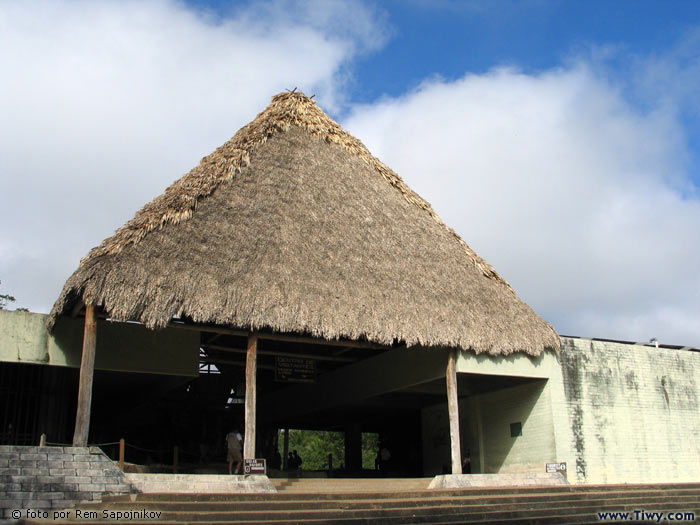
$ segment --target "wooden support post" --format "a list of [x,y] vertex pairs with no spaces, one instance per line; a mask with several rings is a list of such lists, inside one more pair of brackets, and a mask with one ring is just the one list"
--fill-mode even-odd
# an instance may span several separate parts
[[450,349],[448,359],[446,374],[447,395],[451,445],[452,474],[462,474],[461,451],[459,423],[459,416],[458,395],[456,369],[456,349]]
[[173,451],[173,473],[176,474],[178,473],[179,453],[179,447],[175,444]]
[[256,379],[257,357],[257,343],[258,337],[256,333],[251,333],[248,335],[245,376],[246,385],[245,396],[245,425],[244,448],[244,459],[255,459],[256,421]]
[[345,467],[346,471],[355,472],[361,472],[362,468],[362,441],[361,424],[353,422],[345,425],[345,437],[344,441],[345,449]]
[[283,471],[288,471],[288,465],[289,443],[289,428],[285,429],[284,430],[283,452],[282,461],[282,467]]
[[484,442],[482,413],[480,400],[478,400],[473,401],[474,412],[476,415],[477,428],[478,462],[477,470],[474,470],[474,464],[472,460],[472,473],[485,473],[485,463]]
[[46,434],[44,433],[42,433],[40,437],[39,446],[42,447],[46,446]]
[[96,345],[96,329],[97,325],[94,305],[87,305],[85,315],[85,321],[81,365],[80,369],[78,399],[75,427],[73,442],[73,446],[86,446],[88,441],[91,405],[94,365]]
[[121,438],[119,442],[119,468],[123,471],[124,471],[125,463],[125,439]]

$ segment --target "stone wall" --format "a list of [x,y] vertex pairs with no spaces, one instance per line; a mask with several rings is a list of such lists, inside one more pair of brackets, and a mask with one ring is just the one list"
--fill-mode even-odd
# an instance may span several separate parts
[[103,494],[114,495],[133,492],[124,475],[117,465],[96,447],[49,447],[27,446],[0,446],[0,519],[26,518],[28,511],[71,508],[79,503],[100,500]]

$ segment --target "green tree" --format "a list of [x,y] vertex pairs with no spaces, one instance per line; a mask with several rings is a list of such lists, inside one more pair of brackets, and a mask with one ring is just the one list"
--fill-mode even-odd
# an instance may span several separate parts
[[[332,453],[333,469],[341,468],[345,461],[345,449],[344,434],[340,432],[290,429],[289,452],[296,450],[303,461],[302,468],[306,470],[328,470],[328,456]],[[364,469],[373,470],[375,460],[378,450],[378,434],[362,433],[362,465]],[[283,454],[284,433],[281,433],[278,443],[279,453]]]
[[[5,294],[0,294],[0,310],[5,309],[8,304],[8,303],[15,302],[15,297]],[[1,285],[1,280],[0,283]]]
[[[291,429],[289,440],[289,452],[296,450],[303,461],[302,465],[302,469],[307,470],[328,470],[328,455],[333,454],[333,467],[337,469],[344,460],[344,434],[340,432],[305,430]],[[278,446],[281,455],[283,453],[283,434],[281,433]]]
[[375,470],[375,460],[379,450],[379,435],[376,433],[362,433],[362,468],[368,470]]

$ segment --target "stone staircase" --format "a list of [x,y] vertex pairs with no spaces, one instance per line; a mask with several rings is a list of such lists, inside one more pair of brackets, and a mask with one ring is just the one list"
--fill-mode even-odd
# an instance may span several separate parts
[[132,489],[126,482],[122,470],[97,447],[43,446],[19,446],[1,445],[0,450],[0,523],[13,517],[13,513],[20,511],[26,516],[30,510],[39,513],[51,513],[55,509],[61,509],[89,502],[99,501],[104,495],[114,495],[131,493]]
[[[700,517],[700,483],[663,485],[607,485],[519,487],[419,490],[410,488],[410,482],[402,479],[396,490],[392,485],[396,480],[369,480],[366,486],[373,489],[350,492],[292,492],[293,487],[311,490],[312,484],[281,486],[282,492],[262,494],[144,494],[106,497],[101,503],[85,504],[74,509],[67,519],[47,519],[25,523],[87,523],[128,522],[133,525],[198,523],[219,524],[273,524],[316,523],[380,524],[427,523],[549,524],[568,523],[613,523],[617,521],[643,521],[652,512],[694,513],[694,517],[673,515],[677,522],[692,522]],[[632,518],[599,519],[598,512],[628,512]],[[364,480],[326,480],[338,489],[346,482],[355,482],[349,488],[357,490]],[[80,511],[82,519],[76,519],[76,511]]]

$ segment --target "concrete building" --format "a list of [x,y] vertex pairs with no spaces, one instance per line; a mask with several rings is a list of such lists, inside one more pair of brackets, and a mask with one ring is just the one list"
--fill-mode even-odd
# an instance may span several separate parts
[[[457,367],[462,453],[470,456],[472,473],[519,473],[544,472],[546,463],[566,463],[569,483],[648,483],[695,481],[700,477],[700,385],[695,372],[700,366],[700,351],[691,348],[567,337],[562,337],[562,352],[546,351],[536,358],[520,353],[507,356],[476,355],[466,351],[458,352]],[[381,350],[357,361],[342,361],[338,367],[318,376],[314,383],[275,383],[261,377],[258,419],[260,428],[329,428],[349,432],[382,432],[396,436],[395,457],[403,456],[404,476],[434,476],[449,471],[451,458],[448,413],[445,398],[446,352],[417,348]],[[230,386],[241,374],[208,374],[206,369],[215,359],[204,357],[199,333],[172,327],[155,333],[137,324],[99,321],[96,360],[95,398],[91,443],[114,440],[129,432],[138,442],[152,446],[179,444],[184,449],[200,438],[203,427],[218,441],[227,421],[242,417],[242,404],[230,404]],[[69,318],[52,335],[46,330],[46,315],[0,310],[0,363],[2,423],[0,444],[37,444],[40,433],[47,433],[49,442],[69,443],[73,428],[83,322]],[[144,422],[155,421],[156,440],[144,443],[144,436],[155,431]],[[164,422],[161,416],[181,418],[180,422]],[[197,428],[195,433],[182,432],[190,424]],[[420,447],[410,460],[410,446]],[[207,393],[194,401],[194,391]]]
[[124,439],[139,443],[143,451],[177,448],[198,459],[214,452],[233,425],[245,430],[244,458],[270,457],[279,428],[332,429],[345,432],[345,470],[360,471],[362,432],[378,433],[391,447],[394,474],[411,477],[461,472],[467,458],[472,473],[541,473],[547,464],[566,465],[568,480],[577,483],[695,480],[700,472],[698,403],[700,392],[694,373],[699,354],[694,350],[562,337],[514,292],[513,288],[392,171],[302,93],[288,92],[274,96],[271,105],[81,260],[48,315],[0,311],[0,444],[36,445],[40,433],[47,433],[48,441],[81,447]]

